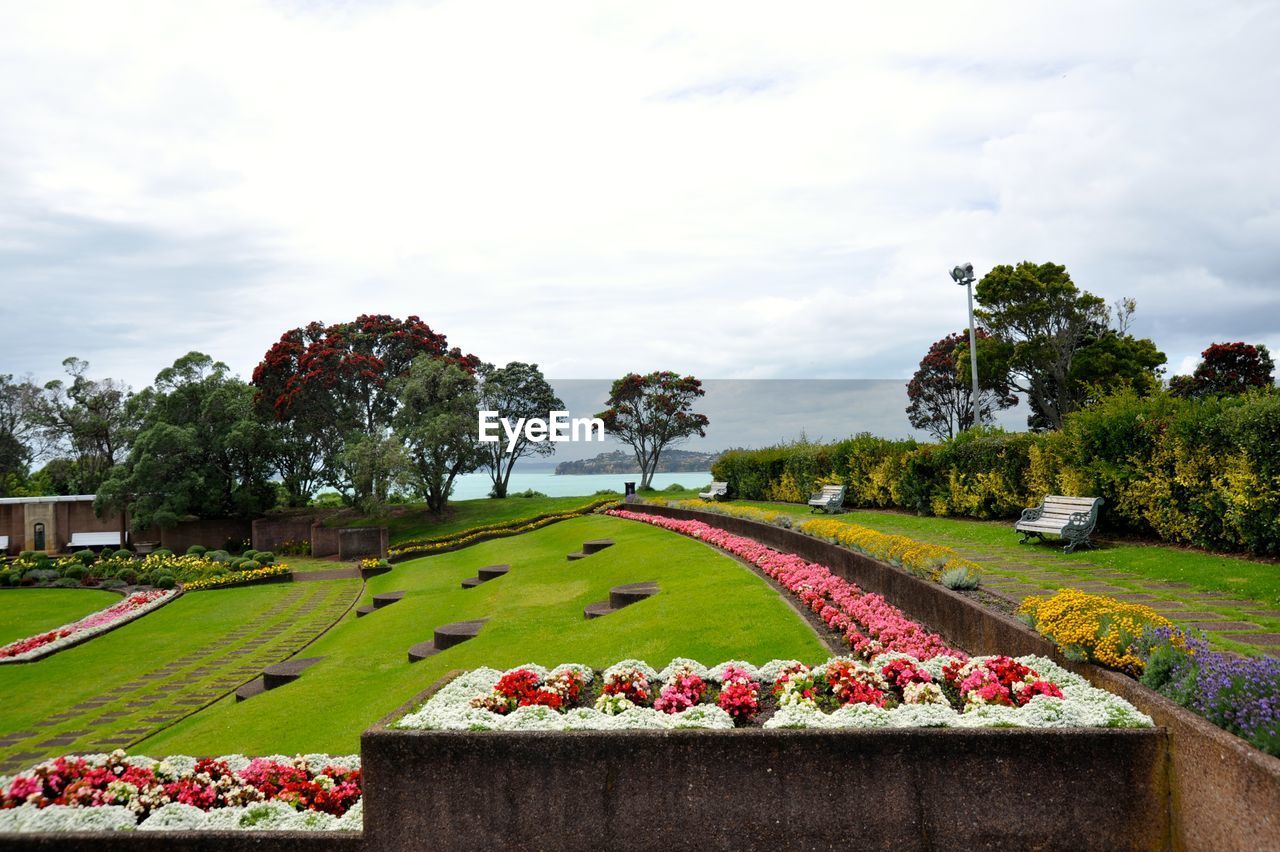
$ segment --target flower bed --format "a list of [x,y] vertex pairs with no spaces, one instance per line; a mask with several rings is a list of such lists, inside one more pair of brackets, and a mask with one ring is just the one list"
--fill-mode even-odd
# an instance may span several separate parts
[[706,512],[762,522],[799,532],[895,565],[922,579],[940,582],[944,573],[961,569],[978,582],[983,570],[978,563],[965,559],[953,548],[921,542],[905,536],[887,534],[849,522],[829,519],[801,520],[785,512],[697,500],[664,501],[659,499],[644,502],[686,510]]
[[232,572],[213,576],[183,584],[183,588],[188,591],[199,591],[283,580],[291,576],[292,570],[285,564],[279,564],[248,570]]
[[743,661],[731,661],[709,668],[693,660],[676,659],[659,672],[642,661],[624,660],[598,674],[585,666],[569,663],[550,670],[530,663],[504,672],[484,667],[464,673],[438,690],[422,707],[395,723],[396,728],[428,730],[576,730],[786,728],[952,728],[1018,727],[1035,728],[1113,728],[1152,727],[1151,719],[1117,696],[1089,685],[1084,679],[1043,658],[982,657],[965,660],[941,655],[924,662],[902,654],[881,654],[868,664],[851,658],[834,658],[813,667],[794,660],[774,660],[758,668]]
[[0,832],[128,831],[223,831],[242,830],[293,831],[360,831],[362,826],[361,776],[359,756],[331,757],[327,755],[280,756],[249,758],[239,755],[202,759],[176,755],[162,760],[128,756],[118,750],[108,755],[66,756],[47,761],[13,777],[0,779]]
[[802,601],[832,629],[840,632],[851,648],[867,659],[888,650],[924,659],[944,655],[965,658],[964,652],[951,648],[938,636],[927,631],[879,595],[865,593],[856,585],[836,575],[824,566],[809,562],[793,554],[780,553],[749,538],[728,533],[700,521],[675,519],[618,509],[608,512],[617,517],[644,522],[705,541],[754,564]]
[[167,603],[180,593],[173,590],[149,590],[134,593],[118,603],[89,615],[79,620],[47,632],[16,641],[0,648],[0,663],[13,662],[24,662],[38,659],[118,627]]
[[492,539],[530,532],[560,521],[592,513],[603,507],[618,502],[614,497],[593,502],[574,510],[507,522],[476,527],[443,536],[402,542],[389,550],[388,558],[397,561],[451,551]]

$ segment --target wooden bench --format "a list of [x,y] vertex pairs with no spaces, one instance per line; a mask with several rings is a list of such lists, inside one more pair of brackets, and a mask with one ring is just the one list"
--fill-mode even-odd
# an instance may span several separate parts
[[841,510],[846,491],[846,485],[829,485],[822,487],[821,491],[815,494],[809,499],[807,504],[811,507],[811,511],[816,511],[820,509],[825,512],[835,512]]
[[70,540],[67,545],[67,549],[78,549],[100,547],[112,547],[117,548],[121,547],[121,537],[119,532],[73,532]]
[[727,498],[728,494],[728,482],[717,482],[713,481],[707,491],[701,492],[697,495],[704,500],[718,500]]
[[1103,498],[1050,495],[1045,497],[1040,506],[1024,510],[1019,521],[1015,525],[1015,531],[1022,533],[1021,543],[1028,543],[1033,536],[1043,539],[1046,533],[1057,534],[1066,544],[1063,551],[1069,553],[1082,545],[1093,546],[1088,537],[1095,527]]

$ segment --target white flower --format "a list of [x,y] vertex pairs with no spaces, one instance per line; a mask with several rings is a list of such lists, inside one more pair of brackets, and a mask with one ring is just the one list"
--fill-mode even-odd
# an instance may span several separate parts
[[138,825],[138,830],[147,831],[196,830],[204,828],[207,818],[206,812],[195,806],[175,802],[171,802],[160,807]]
[[705,680],[710,678],[709,669],[699,662],[688,658],[678,657],[671,660],[669,664],[656,675],[658,679],[665,682],[671,680],[680,673],[690,672]]
[[718,665],[711,668],[709,673],[710,679],[718,683],[723,681],[726,669],[731,666],[745,670],[753,679],[759,679],[759,669],[752,664],[744,661],[736,660],[722,662]]

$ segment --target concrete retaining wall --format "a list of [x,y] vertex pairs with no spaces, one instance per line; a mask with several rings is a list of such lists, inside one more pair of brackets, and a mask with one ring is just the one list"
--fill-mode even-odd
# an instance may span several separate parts
[[1169,730],[1173,842],[1177,849],[1252,852],[1266,848],[1280,848],[1280,759],[1266,755],[1128,677],[1091,665],[1073,664],[1063,660],[1052,643],[1016,619],[992,611],[940,585],[917,578],[904,571],[818,539],[772,525],[715,514],[635,504],[629,510],[703,522],[821,564],[868,591],[880,593],[909,616],[944,636],[948,641],[974,654],[1036,654],[1051,657],[1089,679],[1094,685],[1122,696]]
[[291,516],[258,518],[252,522],[252,548],[261,551],[276,551],[279,545],[286,541],[297,541],[310,542],[312,527],[316,520],[314,515],[292,515]]
[[221,852],[244,849],[265,852],[354,852],[365,848],[361,834],[353,832],[268,832],[264,831],[208,832],[144,832],[131,831],[42,834],[0,834],[0,848],[8,850],[46,850],[50,852],[198,852]]
[[323,557],[337,554],[339,550],[339,529],[327,527],[320,522],[312,523],[310,531],[311,548],[313,557]]
[[338,552],[339,560],[344,561],[367,557],[386,558],[389,542],[389,533],[387,527],[361,527],[338,530]]
[[462,849],[966,849],[1159,850],[1168,846],[1165,734],[1159,729],[1111,731],[946,730],[810,731],[784,730],[470,733],[394,731],[375,727],[362,736],[366,841],[377,850]]

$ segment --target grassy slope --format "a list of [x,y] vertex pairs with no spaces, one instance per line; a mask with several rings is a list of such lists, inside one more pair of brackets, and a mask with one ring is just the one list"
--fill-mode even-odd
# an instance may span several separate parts
[[[109,691],[143,671],[155,669],[214,642],[247,620],[271,615],[290,586],[272,584],[188,594],[163,607],[109,633],[34,663],[0,667],[0,695],[22,698],[0,701],[0,731],[26,730],[70,706]],[[181,686],[197,687],[199,678],[184,678]]]
[[[1124,570],[1150,579],[1186,583],[1202,591],[1221,592],[1273,606],[1280,604],[1280,566],[1271,563],[1183,548],[1126,542],[1101,542],[1101,547],[1064,554],[1058,546],[1037,544],[1020,547],[1011,522],[925,517],[882,511],[856,510],[840,514],[837,518],[884,532],[908,536],[916,539],[961,548],[983,550],[1017,559],[1020,552],[1063,563],[1089,563],[1105,570]],[[794,504],[735,501],[743,505],[775,509],[799,515],[809,515],[808,508]],[[1089,569],[1074,569],[1064,564],[1061,570],[1088,577]]]
[[393,508],[390,519],[346,519],[341,522],[344,526],[355,526],[381,524],[388,526],[392,545],[407,540],[439,536],[475,527],[576,509],[597,499],[589,496],[559,497],[484,499],[450,502],[441,516],[430,512],[422,507]]
[[11,642],[48,631],[120,602],[122,598],[114,593],[84,589],[23,589],[4,590],[0,599],[0,646]]
[[[740,657],[760,664],[772,658],[823,659],[827,655],[811,628],[764,581],[708,546],[657,528],[595,515],[563,522],[542,530],[396,566],[392,572],[372,579],[368,593],[406,589],[406,599],[362,619],[351,615],[303,653],[326,657],[295,682],[239,704],[227,700],[139,745],[134,751],[152,754],[174,753],[355,751],[361,731],[453,669],[484,665],[507,667],[530,661],[548,665],[571,661],[600,666],[632,655],[662,666],[673,656],[691,656],[708,663]],[[491,620],[477,638],[414,665],[406,662],[407,647],[430,638],[435,625],[484,616]],[[586,622],[581,611],[586,604],[607,598],[611,585],[657,579],[663,593],[603,618]],[[458,584],[481,566],[505,562],[513,565],[510,574],[475,589],[462,590]],[[617,546],[574,564],[564,558],[584,540],[604,536],[614,538]]]

